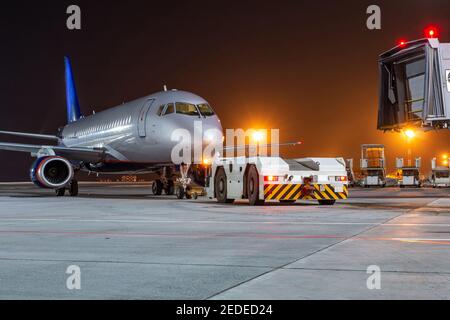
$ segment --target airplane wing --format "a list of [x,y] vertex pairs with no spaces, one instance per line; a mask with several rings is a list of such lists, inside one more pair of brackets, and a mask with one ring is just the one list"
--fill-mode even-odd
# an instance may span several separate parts
[[72,148],[60,146],[56,146],[34,145],[28,144],[6,143],[0,142],[0,150],[3,150],[19,152],[27,152],[34,156],[38,154],[46,155],[50,156],[55,155],[63,157],[69,160],[81,161],[95,163],[100,161],[104,159],[108,154],[106,150],[101,148],[82,148],[80,147]]
[[30,138],[34,138],[38,139],[49,140],[57,141],[60,139],[56,136],[52,135],[38,134],[30,133],[16,132],[4,131],[0,131],[0,134],[14,136]]

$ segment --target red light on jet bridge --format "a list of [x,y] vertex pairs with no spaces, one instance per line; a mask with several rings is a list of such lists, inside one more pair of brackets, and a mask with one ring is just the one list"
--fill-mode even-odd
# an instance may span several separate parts
[[405,47],[407,43],[407,41],[405,40],[399,40],[398,45],[400,47]]
[[428,38],[437,38],[438,36],[438,31],[437,27],[433,26],[430,26],[425,29],[425,36]]

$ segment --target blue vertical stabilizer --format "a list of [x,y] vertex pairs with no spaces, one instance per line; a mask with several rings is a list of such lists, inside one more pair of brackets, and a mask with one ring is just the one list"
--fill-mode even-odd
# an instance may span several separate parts
[[70,58],[66,56],[64,59],[65,65],[65,72],[66,94],[67,116],[68,123],[74,122],[81,118],[81,114],[80,109],[79,102],[77,94],[71,65]]

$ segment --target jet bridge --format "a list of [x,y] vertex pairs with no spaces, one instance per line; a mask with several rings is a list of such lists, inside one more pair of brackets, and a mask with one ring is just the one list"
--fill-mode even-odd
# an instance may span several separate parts
[[379,59],[380,93],[378,116],[378,129],[385,131],[393,130],[397,131],[407,127],[420,127],[424,129],[442,129],[449,128],[450,120],[450,43],[441,43],[435,38],[407,42],[403,41],[396,47],[382,54]]

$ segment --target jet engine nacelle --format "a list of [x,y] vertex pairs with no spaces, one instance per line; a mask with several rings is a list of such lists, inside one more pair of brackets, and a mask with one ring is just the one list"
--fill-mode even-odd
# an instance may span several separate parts
[[67,186],[73,178],[74,174],[74,170],[71,164],[68,160],[61,157],[55,156],[49,156],[47,157],[42,157],[36,160],[32,166],[30,170],[30,177],[33,183],[42,188],[58,189]]

